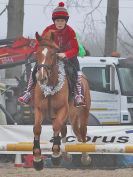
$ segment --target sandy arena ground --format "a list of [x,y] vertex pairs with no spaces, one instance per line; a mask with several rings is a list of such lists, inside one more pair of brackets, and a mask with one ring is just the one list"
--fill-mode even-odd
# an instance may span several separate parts
[[133,168],[117,169],[111,169],[113,170],[105,169],[103,170],[99,169],[75,169],[57,168],[45,168],[41,171],[36,171],[32,168],[14,167],[14,165],[12,164],[0,164],[0,177],[132,177],[133,175]]

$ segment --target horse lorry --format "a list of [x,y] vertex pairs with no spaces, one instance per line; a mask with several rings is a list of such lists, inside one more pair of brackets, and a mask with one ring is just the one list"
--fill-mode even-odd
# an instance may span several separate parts
[[88,56],[81,58],[79,57],[80,66],[83,72],[87,77],[89,81],[90,86],[91,98],[91,104],[90,117],[94,117],[92,118],[98,121],[96,122],[101,125],[122,125],[133,124],[133,59],[131,58],[126,58],[128,59],[123,58],[107,57],[89,57]]

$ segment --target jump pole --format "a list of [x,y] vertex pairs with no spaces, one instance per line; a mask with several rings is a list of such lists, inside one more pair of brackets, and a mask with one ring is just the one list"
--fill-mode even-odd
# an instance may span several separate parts
[[75,144],[69,145],[70,144],[66,145],[65,146],[65,151],[68,152],[89,152],[104,153],[133,153],[133,144],[128,145],[112,144],[99,145],[93,144]]
[[[64,152],[79,152],[102,153],[133,153],[133,144],[105,144],[101,145],[93,144],[82,143],[78,144],[62,144],[61,146],[61,150]],[[9,144],[5,145],[0,145],[0,151],[32,151],[33,145],[32,143],[26,143],[22,142],[24,143]],[[51,152],[52,145],[50,144],[52,143],[47,144],[43,143],[45,144],[40,144],[41,149],[45,152]]]

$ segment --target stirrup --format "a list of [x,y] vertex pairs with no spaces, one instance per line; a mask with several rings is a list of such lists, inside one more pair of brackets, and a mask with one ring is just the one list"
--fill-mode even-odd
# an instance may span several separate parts
[[85,107],[86,105],[86,104],[82,102],[83,103],[79,102],[81,103],[75,103],[75,107],[78,107],[76,108],[81,107]]
[[82,95],[76,95],[74,101],[75,108],[76,107],[86,106],[84,96]]

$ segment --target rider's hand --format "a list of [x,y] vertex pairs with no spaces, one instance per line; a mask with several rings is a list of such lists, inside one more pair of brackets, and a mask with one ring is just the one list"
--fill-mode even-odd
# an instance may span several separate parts
[[60,59],[64,59],[66,57],[65,53],[56,53],[57,55]]

